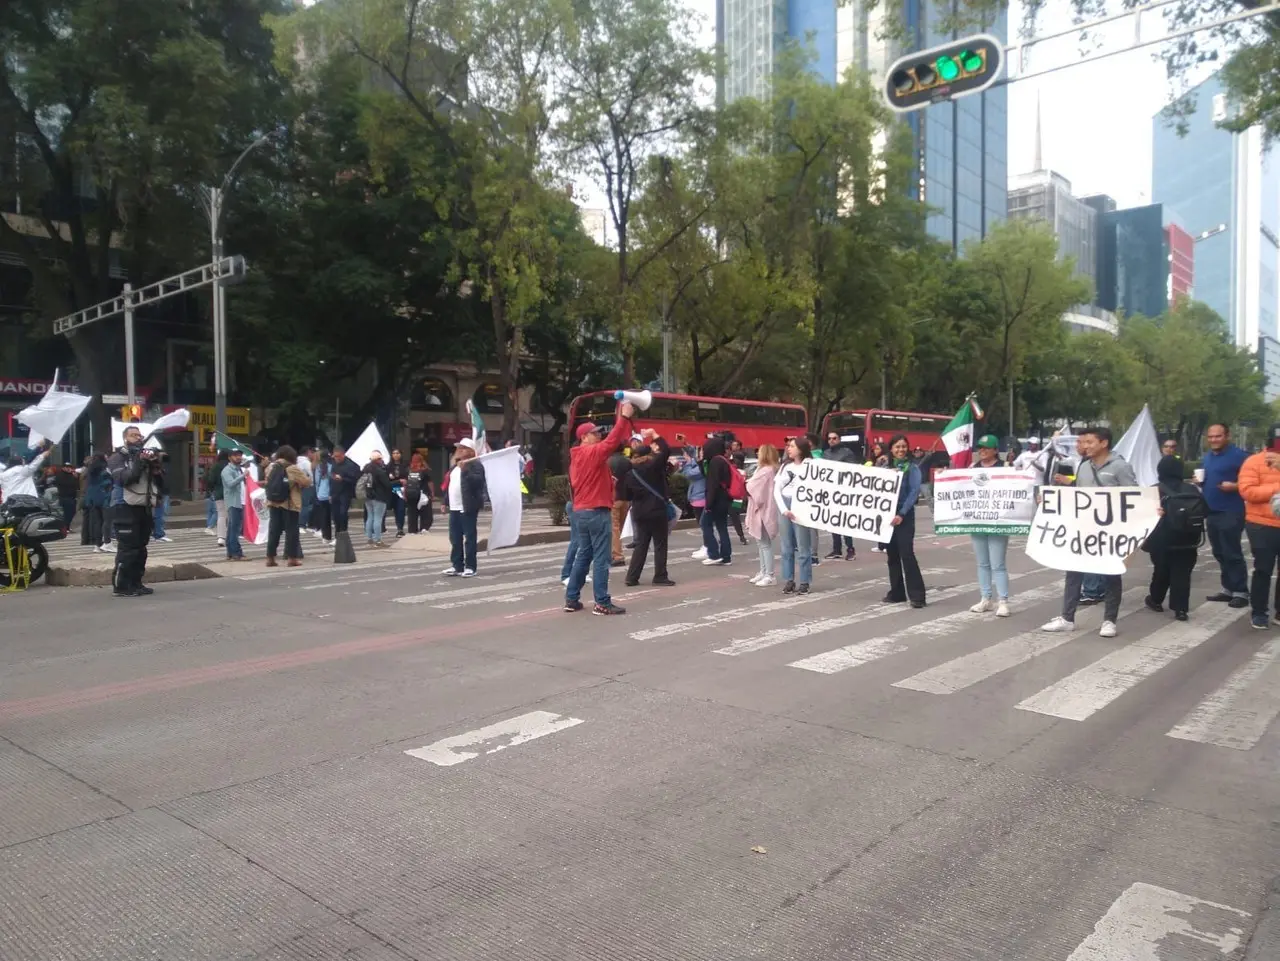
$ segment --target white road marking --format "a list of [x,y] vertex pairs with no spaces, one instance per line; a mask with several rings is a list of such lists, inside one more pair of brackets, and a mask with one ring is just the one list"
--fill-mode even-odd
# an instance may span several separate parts
[[[1077,611],[1077,631],[1064,633],[1045,633],[1038,630],[1029,631],[972,653],[949,661],[907,678],[893,683],[893,687],[940,695],[946,695],[958,692],[1020,665],[1080,637],[1095,627],[1095,620],[1100,622],[1101,605]],[[1128,593],[1122,600],[1134,601],[1148,590],[1144,587]],[[1122,619],[1135,612],[1120,615]]]
[[441,766],[452,766],[480,756],[494,753],[583,723],[582,719],[563,716],[543,711],[535,711],[462,734],[440,740],[420,748],[404,751],[408,755]]
[[708,597],[689,598],[671,605],[657,609],[661,611],[673,610],[687,607],[697,606],[713,600],[709,595]]
[[[1247,613],[1247,609],[1234,609],[1218,605],[1205,605],[1196,611],[1194,621],[1170,623],[1149,635],[1109,654],[1016,705],[1018,709],[1073,720],[1084,720],[1186,653],[1209,640],[1222,630]],[[1210,615],[1200,616],[1207,607],[1217,608]]]
[[[755,637],[735,640],[713,652],[727,656],[738,656],[829,631],[834,630],[897,613],[905,614],[912,610],[904,604],[889,604],[877,602],[854,614],[799,623],[771,630]],[[932,591],[931,597],[934,603],[974,591],[973,585]],[[776,609],[785,609],[797,603],[796,601],[778,601]],[[1011,581],[1027,576],[1034,572],[1009,575]],[[927,575],[936,572],[929,570],[921,573]],[[863,587],[879,586],[872,584]]]
[[1232,956],[1242,945],[1249,913],[1226,905],[1199,899],[1143,883],[1135,883],[1116,899],[1088,937],[1072,953],[1066,961],[1161,961],[1176,952],[1180,961],[1205,961]]
[[422,604],[440,600],[500,592],[512,592],[524,588],[542,587],[559,582],[558,578],[550,577],[541,577],[523,581],[507,582],[499,580],[491,583],[464,588],[393,598],[393,603],[406,604]]
[[1218,691],[1204,700],[1168,733],[1169,737],[1246,751],[1255,746],[1280,712],[1280,639],[1274,639],[1258,651],[1221,686]]
[[723,622],[751,617],[761,614],[788,609],[797,605],[812,603],[825,599],[830,599],[875,588],[877,584],[865,584],[857,587],[808,595],[793,599],[765,602],[729,610],[713,612],[694,622],[678,622],[630,633],[629,637],[634,640],[646,641],[688,632]]
[[556,606],[529,612],[520,612],[513,614],[505,615],[503,619],[512,619],[563,610],[561,604]]
[[[1000,625],[992,613],[981,614],[963,611],[913,625],[889,635],[877,637],[792,662],[787,666],[823,674],[833,674],[908,650],[907,640],[923,636],[933,639],[960,632],[978,623],[989,623],[993,628]],[[1020,604],[1038,602],[1061,594],[1061,585],[1049,585],[1018,595],[1013,599]]]

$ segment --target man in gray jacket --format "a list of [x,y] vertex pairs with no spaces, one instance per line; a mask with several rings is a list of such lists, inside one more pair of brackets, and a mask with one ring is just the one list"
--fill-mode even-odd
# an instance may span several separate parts
[[152,594],[152,589],[142,584],[148,555],[147,546],[151,538],[154,508],[159,499],[166,493],[164,473],[159,451],[144,449],[141,429],[130,424],[124,431],[124,445],[111,454],[107,465],[114,483],[122,487],[123,503],[113,514],[118,549],[113,580],[115,597],[134,597]]
[[[1112,434],[1109,428],[1100,427],[1086,429],[1077,436],[1082,457],[1076,468],[1074,486],[1083,488],[1139,486],[1132,467],[1119,455],[1112,451]],[[1082,585],[1085,575],[1079,572],[1066,572],[1062,614],[1043,625],[1040,630],[1047,632],[1068,632],[1075,629],[1075,614],[1080,601]],[[1121,575],[1103,575],[1104,599],[1104,618],[1099,634],[1103,637],[1115,637],[1123,587]],[[1066,479],[1060,475],[1055,478],[1059,483]]]

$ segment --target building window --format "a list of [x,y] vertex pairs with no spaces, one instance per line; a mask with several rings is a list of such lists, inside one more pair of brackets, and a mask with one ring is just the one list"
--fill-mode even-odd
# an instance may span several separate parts
[[503,394],[499,384],[492,382],[481,383],[473,395],[473,402],[477,411],[483,414],[503,414],[505,407]]
[[410,406],[413,411],[420,411],[456,414],[456,404],[453,393],[443,381],[435,378],[426,378],[415,385],[411,393]]

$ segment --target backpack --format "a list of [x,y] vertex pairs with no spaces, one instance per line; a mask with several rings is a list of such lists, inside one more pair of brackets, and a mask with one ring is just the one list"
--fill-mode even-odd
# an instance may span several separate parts
[[266,496],[268,501],[274,503],[282,503],[289,501],[291,484],[287,472],[287,465],[278,462],[273,468],[266,485]]
[[1164,505],[1164,519],[1170,532],[1179,535],[1200,537],[1204,533],[1208,511],[1207,505],[1201,494],[1193,490],[1188,490],[1184,489],[1165,498]]
[[371,480],[371,475],[367,473],[362,473],[356,484],[354,497],[358,501],[363,501],[367,500],[369,488]]
[[727,487],[727,491],[731,500],[737,502],[745,502],[747,495],[746,481],[740,469],[728,458],[724,458],[729,470],[730,479]]

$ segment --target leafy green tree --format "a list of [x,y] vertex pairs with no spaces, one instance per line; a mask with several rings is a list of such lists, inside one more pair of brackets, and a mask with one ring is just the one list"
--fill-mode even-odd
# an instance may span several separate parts
[[[33,276],[36,302],[46,318],[68,313],[107,299],[119,292],[110,270],[116,257],[130,280],[140,285],[207,259],[208,228],[202,223],[195,191],[199,185],[216,182],[245,145],[278,122],[279,85],[271,66],[271,37],[261,22],[262,15],[278,8],[278,0],[230,0],[217,6],[120,0],[11,0],[0,6],[0,127],[8,162],[0,166],[0,188],[37,221],[44,237],[33,237],[0,217],[0,241],[18,253]],[[119,326],[106,322],[87,327],[71,337],[81,386],[88,394],[123,385]],[[98,429],[105,431],[106,411],[95,412]]]

